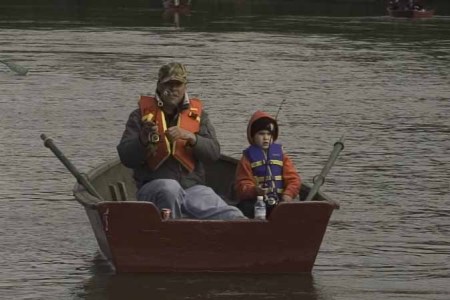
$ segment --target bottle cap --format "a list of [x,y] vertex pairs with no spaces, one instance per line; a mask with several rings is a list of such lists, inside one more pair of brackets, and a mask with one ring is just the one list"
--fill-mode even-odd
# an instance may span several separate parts
[[264,196],[257,196],[257,201],[260,201],[264,200]]

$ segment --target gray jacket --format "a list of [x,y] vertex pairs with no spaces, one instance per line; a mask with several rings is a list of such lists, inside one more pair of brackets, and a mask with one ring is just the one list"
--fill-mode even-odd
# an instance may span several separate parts
[[[146,161],[146,147],[142,145],[139,139],[139,135],[141,128],[141,113],[139,108],[131,113],[128,120],[120,142],[117,148],[121,162],[127,167],[133,169],[134,173],[134,177],[138,189],[146,183],[154,179],[176,179],[180,184],[185,189],[197,184],[205,184],[205,177],[204,164],[211,163],[219,159],[220,153],[220,146],[215,134],[215,130],[209,119],[208,114],[203,110],[200,123],[200,130],[196,135],[197,141],[193,148],[194,157],[196,162],[194,171],[190,173],[174,158],[171,156],[157,169],[153,171],[148,168]],[[177,117],[176,117],[168,123],[168,127],[176,125]]]

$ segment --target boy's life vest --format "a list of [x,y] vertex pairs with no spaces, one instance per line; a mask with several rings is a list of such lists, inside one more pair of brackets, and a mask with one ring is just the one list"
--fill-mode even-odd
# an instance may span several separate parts
[[[158,106],[156,98],[151,96],[140,96],[139,105],[143,122],[154,122],[158,128],[159,140],[155,142],[156,146],[154,151],[149,151],[147,155],[147,161],[148,167],[152,170],[158,169],[171,155],[185,167],[191,173],[195,167],[195,159],[193,153],[192,148],[187,145],[187,141],[179,139],[172,143],[168,139],[165,134],[165,132],[168,128],[164,111]],[[180,111],[178,115],[177,126],[193,133],[198,133],[200,129],[200,123],[202,111],[202,104],[200,100],[195,98],[189,100],[189,107]]]
[[263,188],[269,188],[268,196],[274,196],[277,200],[281,199],[281,196],[284,190],[283,171],[283,153],[282,146],[279,144],[272,143],[267,152],[267,159],[266,156],[266,152],[260,147],[255,145],[251,145],[246,149],[244,150],[244,154],[248,159],[251,165],[253,175],[257,185]]

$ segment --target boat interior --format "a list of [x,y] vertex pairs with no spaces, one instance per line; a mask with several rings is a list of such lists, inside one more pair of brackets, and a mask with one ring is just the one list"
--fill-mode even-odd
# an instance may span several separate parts
[[[87,177],[100,196],[101,196],[103,201],[136,201],[136,186],[132,174],[132,170],[121,164],[118,157],[102,164],[88,173]],[[229,204],[234,205],[237,203],[233,187],[234,183],[237,160],[233,158],[225,156],[221,156],[219,160],[212,164],[205,166],[206,176],[206,185],[209,186]],[[74,188],[74,193],[78,201],[84,205],[94,205],[101,200],[89,194],[84,187],[77,183]],[[300,195],[301,200],[305,199],[310,189],[308,185],[302,184]],[[317,193],[314,200],[330,200],[321,193]]]

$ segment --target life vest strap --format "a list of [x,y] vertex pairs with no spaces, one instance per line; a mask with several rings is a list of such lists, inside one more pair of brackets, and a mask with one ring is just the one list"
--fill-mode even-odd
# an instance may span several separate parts
[[[254,168],[267,164],[265,160],[260,160],[262,161],[258,161],[251,163],[251,167]],[[283,166],[283,161],[279,160],[269,160],[268,163],[270,165],[274,165]]]
[[255,176],[256,180],[259,182],[267,181],[272,180],[283,180],[283,177],[280,175],[276,175],[278,176]]

